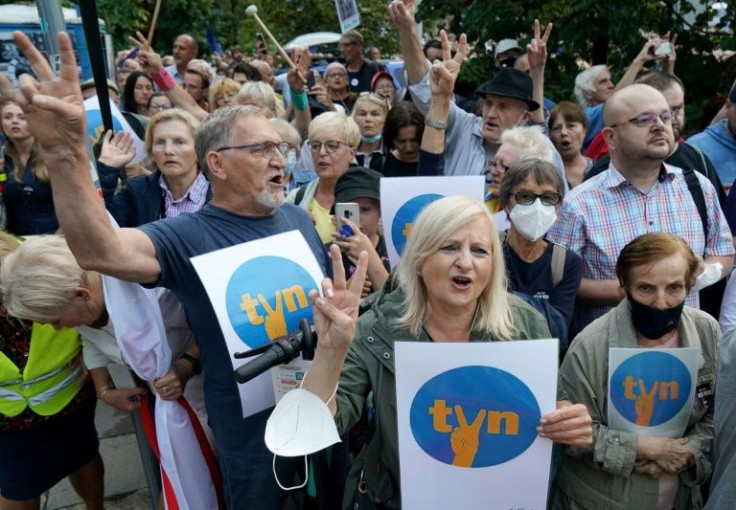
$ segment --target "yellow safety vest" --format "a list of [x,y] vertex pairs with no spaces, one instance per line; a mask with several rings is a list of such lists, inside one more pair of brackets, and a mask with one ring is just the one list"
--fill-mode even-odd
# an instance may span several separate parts
[[80,364],[75,360],[81,349],[81,341],[76,330],[69,328],[56,331],[51,325],[34,323],[32,329],[28,361],[22,374],[18,368],[4,353],[0,352],[0,414],[10,417],[18,416],[28,407],[37,414],[44,416],[51,416],[61,411],[76,395],[82,387],[83,374]]

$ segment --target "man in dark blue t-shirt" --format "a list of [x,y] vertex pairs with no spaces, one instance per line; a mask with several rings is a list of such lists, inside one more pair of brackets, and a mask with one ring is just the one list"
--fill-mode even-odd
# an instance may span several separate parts
[[[200,356],[205,375],[205,399],[223,473],[225,493],[229,508],[277,508],[283,505],[284,492],[278,489],[271,471],[272,454],[264,447],[263,434],[270,409],[243,419],[240,398],[228,349],[212,305],[190,259],[195,256],[249,241],[292,230],[300,230],[327,275],[326,252],[308,215],[301,209],[290,204],[281,205],[283,198],[283,169],[285,161],[279,147],[280,139],[268,120],[248,107],[240,106],[218,110],[203,121],[196,131],[196,147],[199,160],[206,163],[213,190],[213,201],[197,213],[181,215],[168,221],[158,221],[140,227],[153,245],[160,272],[157,279],[148,284],[172,289],[182,303],[190,326],[200,347]],[[280,475],[288,480],[297,464],[287,461],[279,462]]]
[[[0,91],[19,100],[51,175],[52,190],[58,218],[69,245],[82,267],[125,280],[172,289],[181,301],[200,348],[201,363],[205,373],[205,398],[223,475],[223,487],[228,508],[270,509],[282,507],[286,494],[276,486],[271,467],[272,456],[265,448],[263,438],[268,410],[243,420],[239,394],[226,344],[211,303],[190,261],[191,257],[259,238],[296,229],[302,233],[324,271],[328,274],[326,253],[307,214],[297,207],[282,204],[285,160],[280,137],[258,108],[245,106],[227,107],[212,113],[196,129],[195,146],[199,162],[209,178],[213,194],[211,203],[197,212],[155,222],[138,229],[113,229],[89,173],[89,163],[85,147],[85,115],[71,43],[67,35],[59,36],[61,70],[57,78],[42,56],[24,35],[15,35],[19,46],[33,64],[39,79],[22,91],[17,91],[0,75]],[[296,464],[285,459],[277,465],[280,479],[288,479]],[[172,169],[178,162],[177,151],[169,151]]]

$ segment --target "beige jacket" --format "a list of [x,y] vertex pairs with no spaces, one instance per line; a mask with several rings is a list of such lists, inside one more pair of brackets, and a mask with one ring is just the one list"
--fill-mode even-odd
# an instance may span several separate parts
[[[566,391],[571,401],[586,404],[593,421],[594,441],[592,446],[585,448],[567,447],[553,489],[550,508],[582,508],[600,510],[649,510],[656,507],[658,495],[658,481],[650,476],[634,472],[638,440],[637,434],[615,430],[608,427],[606,414],[607,406],[608,356],[609,347],[633,348],[637,346],[628,300],[624,300],[621,304],[585,328],[574,340],[560,370],[559,391]],[[696,465],[679,474],[679,486],[675,506],[676,510],[702,508],[699,486],[710,477],[712,469],[710,458],[714,435],[713,423],[714,409],[712,397],[707,408],[696,395],[685,435],[689,440],[686,446],[693,451]],[[720,336],[719,324],[708,314],[686,306],[678,326],[680,347],[699,347],[701,352],[698,368],[696,389],[707,383],[714,393],[718,363],[716,346]]]

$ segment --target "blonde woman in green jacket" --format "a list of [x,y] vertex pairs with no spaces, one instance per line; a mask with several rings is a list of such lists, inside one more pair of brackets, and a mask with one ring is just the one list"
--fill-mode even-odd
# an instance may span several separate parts
[[[343,508],[353,508],[353,498],[362,472],[361,488],[376,508],[397,509],[401,507],[393,346],[394,340],[475,342],[519,339],[548,338],[550,334],[544,318],[527,304],[506,292],[506,274],[500,241],[489,211],[482,203],[469,197],[453,196],[435,201],[424,209],[414,223],[403,257],[396,270],[397,287],[394,291],[385,290],[378,303],[358,321],[357,332],[353,335],[347,330],[340,336],[319,334],[319,349],[303,386],[327,401],[333,412],[340,432],[347,431],[359,420],[366,398],[373,391],[375,406],[375,431],[362,456],[354,461],[345,489]],[[542,417],[538,435],[569,445],[584,446],[592,441],[591,421],[585,406],[561,400],[557,410]],[[332,248],[335,283],[327,281],[323,288],[327,299],[315,301],[315,322],[319,332],[325,316],[332,318],[332,324],[348,322],[335,312],[332,302],[343,297],[344,273],[336,262],[339,252]],[[366,256],[362,254],[355,275],[365,274]],[[358,293],[362,276],[353,279],[350,292]],[[330,398],[337,384],[336,399]]]

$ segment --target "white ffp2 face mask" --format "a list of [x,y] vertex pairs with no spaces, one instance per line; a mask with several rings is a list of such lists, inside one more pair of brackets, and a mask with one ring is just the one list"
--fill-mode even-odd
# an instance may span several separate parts
[[[324,449],[340,441],[333,415],[326,404],[316,394],[303,389],[299,388],[290,391],[280,400],[267,421],[264,439],[267,447],[275,456],[293,457],[304,456],[311,454]],[[308,483],[306,478],[302,485],[288,488],[281,485],[274,469],[274,475],[279,486],[284,490],[291,490],[303,487]]]
[[536,198],[534,202],[528,205],[518,204],[510,211],[509,217],[515,229],[526,239],[530,241],[535,241],[544,236],[557,219],[556,210],[555,206],[546,205],[542,203],[540,198]]

